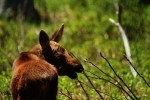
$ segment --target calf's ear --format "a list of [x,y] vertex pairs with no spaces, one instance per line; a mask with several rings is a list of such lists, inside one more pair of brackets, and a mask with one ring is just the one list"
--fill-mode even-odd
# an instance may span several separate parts
[[40,32],[39,39],[40,44],[42,48],[45,48],[49,46],[49,42],[50,40],[47,34],[46,35],[46,31],[45,33],[42,29]]
[[64,28],[64,24],[62,24],[60,28],[55,31],[50,38],[50,40],[57,42],[59,42],[61,40]]
[[40,32],[39,39],[40,44],[42,48],[42,53],[46,61],[47,61],[52,64],[54,64],[55,61],[56,63],[55,55],[54,55],[51,47],[49,43],[50,40],[48,35],[46,33],[46,31],[45,33],[42,29]]

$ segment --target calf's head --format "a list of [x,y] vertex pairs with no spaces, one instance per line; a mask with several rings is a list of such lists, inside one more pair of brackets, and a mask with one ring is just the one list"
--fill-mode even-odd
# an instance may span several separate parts
[[58,73],[60,76],[65,75],[69,76],[72,80],[73,79],[77,78],[77,73],[79,73],[83,71],[84,70],[82,64],[79,62],[80,61],[74,58],[69,54],[65,48],[64,48],[58,43],[62,36],[63,32],[63,30],[64,26],[62,24],[61,28],[60,28],[55,32],[54,33],[49,39],[48,35],[42,30],[40,31],[39,40],[40,44],[37,45],[30,50],[33,52],[37,52],[35,53],[39,52],[38,53],[40,52],[40,56],[48,62],[54,65],[56,68],[58,72]]

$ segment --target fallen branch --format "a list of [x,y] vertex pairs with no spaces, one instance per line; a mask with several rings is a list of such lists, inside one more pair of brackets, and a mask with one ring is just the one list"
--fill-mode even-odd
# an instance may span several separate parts
[[[108,20],[119,28],[117,29],[119,30],[122,37],[122,38],[124,45],[125,50],[127,58],[129,59],[132,64],[133,62],[131,58],[130,48],[128,39],[123,28],[122,27],[119,22],[117,22],[111,18]],[[134,77],[138,76],[137,75],[137,73],[131,65],[130,66],[131,73],[133,74]]]

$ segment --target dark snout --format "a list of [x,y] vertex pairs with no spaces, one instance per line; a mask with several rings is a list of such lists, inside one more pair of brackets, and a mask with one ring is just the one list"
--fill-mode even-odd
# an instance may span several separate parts
[[84,69],[82,65],[81,64],[74,66],[73,70],[75,71],[69,71],[72,72],[67,75],[72,79],[76,79],[78,77],[77,73],[80,73],[84,71]]
[[78,66],[74,66],[75,72],[76,72],[80,73],[84,71],[84,69],[82,65],[80,64],[76,65]]
[[78,77],[77,73],[73,72],[72,73],[68,73],[68,76],[72,79],[76,79]]
[[72,65],[75,72],[80,73],[84,71],[84,69],[82,65],[79,60],[74,59],[74,61],[73,59],[70,63],[70,65]]
[[73,64],[69,64],[67,69],[68,71],[67,70],[68,74],[67,75],[72,79],[76,79],[78,77],[77,73],[82,73],[80,72],[84,71],[84,69],[82,65],[80,64],[75,64],[71,63]]

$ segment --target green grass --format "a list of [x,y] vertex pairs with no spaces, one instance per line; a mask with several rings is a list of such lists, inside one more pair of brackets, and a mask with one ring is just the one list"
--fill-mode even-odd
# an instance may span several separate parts
[[[97,77],[92,74],[86,71],[89,71],[95,74],[100,78],[103,78],[113,82],[113,83],[117,85],[119,84],[104,74],[96,68],[83,60],[87,59],[93,63],[99,68],[113,77],[120,82],[120,81],[115,75],[108,64],[99,54],[101,52],[109,61],[117,73],[125,82],[140,100],[150,100],[150,87],[148,87],[142,79],[138,75],[135,79],[131,74],[128,61],[124,57],[125,53],[123,43],[117,28],[108,21],[109,17],[116,18],[112,2],[110,0],[95,2],[93,2],[90,0],[79,1],[73,0],[74,1],[64,0],[62,2],[54,0],[46,0],[46,4],[49,17],[50,21],[46,23],[43,22],[39,25],[32,24],[28,22],[24,22],[20,23],[18,20],[14,20],[8,21],[5,19],[0,19],[0,70],[4,70],[0,72],[0,100],[12,100],[10,88],[11,75],[12,69],[11,69],[13,61],[16,58],[20,51],[27,51],[31,49],[38,41],[38,34],[41,29],[45,30],[46,32],[50,34],[56,30],[63,22],[65,26],[63,38],[60,42],[61,45],[71,52],[81,61],[88,76]],[[145,22],[145,33],[143,33],[141,38],[140,36],[141,34],[133,31],[134,36],[132,40],[130,40],[131,52],[134,64],[139,73],[150,83],[150,67],[149,69],[150,61],[150,37],[148,25],[149,22]],[[69,96],[76,100],[86,100],[86,94],[87,93],[90,99],[93,100],[100,99],[99,95],[93,88],[83,73],[78,74],[78,78],[81,82],[86,92],[85,93],[80,84],[79,80],[72,80],[65,76],[59,76],[59,83],[58,100],[67,100]],[[126,100],[124,94],[115,86],[107,81],[99,79],[90,78],[97,90],[101,91],[102,96],[107,100]],[[35,1],[36,7],[41,13],[43,8],[40,1]],[[131,16],[127,16],[129,12],[126,10],[125,14],[126,20]],[[145,9],[146,15],[150,14],[148,9]],[[129,24],[135,24],[130,21],[123,22]],[[127,92],[130,93],[126,87],[121,83]],[[135,28],[139,29],[137,24]],[[130,100],[129,96],[126,97]],[[149,20],[148,18],[144,20]]]

